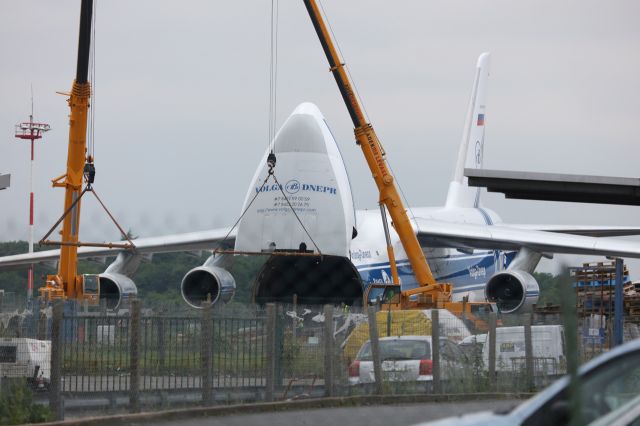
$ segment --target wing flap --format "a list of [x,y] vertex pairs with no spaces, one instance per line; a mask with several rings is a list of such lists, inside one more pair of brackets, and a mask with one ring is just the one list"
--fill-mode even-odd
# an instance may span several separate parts
[[566,234],[545,231],[522,229],[505,226],[493,226],[452,223],[417,218],[416,223],[418,227],[418,238],[422,245],[429,247],[443,247],[465,249],[516,250],[526,247],[539,252],[551,252],[555,253],[593,255],[632,258],[640,258],[640,242],[610,238]]
[[535,230],[585,236],[598,237],[610,237],[629,236],[640,235],[640,228],[631,226],[598,226],[566,225],[547,225],[525,224],[509,224],[509,228],[514,228],[526,230]]
[[[211,230],[155,237],[142,238],[134,240],[136,253],[144,254],[185,251],[210,250],[218,247],[225,248],[233,248],[236,234],[234,229],[225,240],[230,228],[219,228]],[[59,255],[59,249],[1,257],[0,258],[0,270],[7,270],[18,269],[30,264],[57,262]],[[115,256],[122,250],[97,247],[80,247],[78,251],[78,257],[83,259],[110,256]]]

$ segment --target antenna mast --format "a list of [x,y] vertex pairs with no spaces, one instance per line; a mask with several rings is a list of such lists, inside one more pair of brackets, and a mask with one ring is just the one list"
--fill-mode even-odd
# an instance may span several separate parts
[[[33,253],[34,237],[34,197],[33,180],[35,153],[35,141],[42,138],[44,133],[50,130],[50,125],[46,123],[34,122],[34,114],[33,87],[31,87],[31,112],[28,122],[19,123],[15,125],[15,137],[20,140],[30,141],[30,165],[29,186],[30,190],[29,201],[29,237],[28,241],[29,247],[29,253]],[[27,299],[30,301],[33,297],[34,273],[34,264],[29,266],[28,274]]]

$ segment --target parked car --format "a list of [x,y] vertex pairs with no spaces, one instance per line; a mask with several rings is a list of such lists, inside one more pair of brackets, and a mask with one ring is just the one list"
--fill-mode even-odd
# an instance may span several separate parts
[[[564,330],[561,325],[540,325],[531,327],[534,374],[547,376],[560,375],[566,373],[566,366]],[[496,372],[511,372],[525,369],[525,339],[523,325],[513,327],[500,327],[496,329]],[[483,349],[483,360],[486,369],[489,364],[489,334],[487,334]]]
[[[392,336],[379,339],[383,376],[384,381],[399,382],[415,381],[420,382],[432,382],[432,343],[431,336]],[[371,342],[367,341],[361,347],[355,359],[349,367],[349,383],[353,385],[373,383],[375,379],[371,346]],[[446,380],[450,375],[450,371],[461,368],[465,362],[465,355],[455,343],[443,338],[440,343],[441,377]]]
[[[581,424],[588,424],[603,418],[615,410],[621,410],[620,415],[624,412],[624,404],[630,404],[634,397],[640,395],[640,339],[636,339],[599,356],[580,367],[578,372],[580,386],[580,414],[582,418]],[[535,396],[506,413],[483,412],[448,418],[426,423],[422,423],[415,426],[504,426],[509,425],[538,426],[558,426],[568,424],[570,419],[568,387],[570,378],[566,375]],[[626,425],[636,423],[621,423]]]

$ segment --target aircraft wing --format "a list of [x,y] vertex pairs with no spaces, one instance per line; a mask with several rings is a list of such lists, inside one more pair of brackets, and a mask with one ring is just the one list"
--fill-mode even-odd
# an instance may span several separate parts
[[640,228],[631,226],[598,226],[564,225],[544,225],[522,224],[508,224],[508,228],[514,228],[526,230],[535,230],[553,232],[567,234],[579,235],[595,237],[610,237],[627,236],[640,235]]
[[[219,228],[217,229],[156,237],[140,238],[133,241],[136,247],[134,251],[138,254],[146,254],[168,252],[207,250],[218,248],[233,248],[235,242],[236,232],[235,228],[225,239],[231,228]],[[57,261],[59,257],[59,249],[1,257],[0,258],[0,270],[17,269],[26,265],[41,263],[48,263]],[[98,247],[79,247],[78,252],[78,258],[95,258],[111,256],[115,256],[123,249],[113,249]]]
[[483,225],[452,223],[420,218],[416,218],[418,239],[424,247],[444,247],[466,249],[515,250],[525,247],[538,252],[571,254],[594,255],[630,258],[640,258],[640,241],[634,241],[611,238],[566,234],[562,233],[518,228],[505,225],[495,225],[491,226]]

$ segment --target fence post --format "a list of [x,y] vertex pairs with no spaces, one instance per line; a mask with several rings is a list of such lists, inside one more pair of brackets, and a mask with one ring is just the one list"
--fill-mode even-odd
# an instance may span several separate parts
[[47,331],[48,325],[48,321],[46,316],[45,307],[37,303],[38,309],[34,309],[38,316],[38,340],[47,340],[48,330]]
[[274,343],[275,347],[274,354],[274,389],[278,386],[282,386],[284,381],[285,366],[284,363],[285,338],[284,331],[285,326],[284,311],[284,306],[280,304],[276,304],[275,317],[275,322]]
[[530,314],[525,314],[524,321],[525,358],[526,384],[526,391],[532,392],[534,388],[534,367],[532,339],[532,318]]
[[276,338],[276,306],[272,303],[268,303],[266,306],[266,311],[267,315],[266,322],[267,333],[266,340],[266,349],[265,394],[265,398],[267,402],[272,402],[274,398],[275,386],[275,370],[276,346],[275,342]]
[[324,305],[324,315],[325,319],[324,326],[324,370],[325,392],[325,397],[331,397],[335,395],[334,388],[334,361],[333,316],[333,305]]
[[616,275],[615,287],[614,310],[614,337],[613,346],[618,346],[623,344],[624,338],[624,327],[623,310],[624,298],[623,294],[624,278],[624,266],[623,259],[619,258],[615,259]]
[[384,391],[383,386],[383,382],[380,351],[378,338],[379,338],[378,332],[375,306],[368,306],[368,316],[369,334],[370,338],[375,380],[375,393],[378,395],[382,395]]
[[141,333],[141,302],[137,298],[131,301],[130,328],[130,364],[129,401],[130,411],[134,413],[140,411],[140,397],[139,393],[140,389],[140,366],[139,362]]
[[440,353],[440,338],[439,315],[439,311],[436,309],[431,309],[431,324],[432,360],[432,375],[433,393],[438,394],[442,392],[441,383]]
[[565,336],[567,368],[567,373],[569,377],[568,395],[569,409],[568,415],[571,420],[571,424],[582,424],[583,420],[582,397],[581,383],[578,374],[579,361],[578,356],[578,350],[580,338],[578,334],[577,321],[576,296],[567,273],[565,271],[561,276],[561,281],[559,287],[559,293],[560,297],[563,302],[560,306],[561,310],[561,315]]
[[165,318],[161,316],[158,319],[157,341],[158,355],[158,360],[160,371],[164,371],[165,363]]
[[51,335],[51,367],[49,397],[49,407],[55,420],[64,420],[64,412],[61,391],[62,377],[61,379],[62,356],[62,329],[64,305],[62,300],[54,300],[53,305]]
[[497,317],[495,312],[491,312],[489,315],[489,329],[488,333],[489,343],[489,350],[488,363],[489,385],[490,391],[494,392],[496,389],[496,335]]
[[212,310],[211,303],[203,302],[202,316],[201,321],[201,353],[202,381],[202,402],[205,404],[210,404],[212,400],[212,326]]

